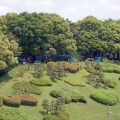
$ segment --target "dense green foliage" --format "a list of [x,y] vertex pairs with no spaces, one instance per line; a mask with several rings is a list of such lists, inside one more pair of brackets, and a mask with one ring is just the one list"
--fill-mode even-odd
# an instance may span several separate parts
[[85,96],[81,96],[78,92],[73,90],[73,91],[62,88],[63,89],[60,89],[52,90],[50,93],[51,96],[57,98],[57,97],[61,97],[61,95],[64,99],[65,97],[65,103],[68,104],[71,102],[80,102],[87,103],[87,100],[83,97]]
[[28,120],[28,117],[25,113],[20,110],[16,108],[3,108],[1,109],[0,110],[0,119],[3,120]]
[[119,95],[114,92],[105,90],[100,90],[102,91],[97,91],[92,93],[90,96],[92,99],[100,103],[105,105],[109,104],[110,106],[115,105],[118,101],[119,103]]
[[29,83],[30,82],[17,82],[13,84],[13,87],[16,91],[19,90],[17,91],[22,92],[22,90],[26,90],[26,89],[31,93],[38,95],[40,95],[42,92],[41,88],[38,87],[34,85]]
[[30,84],[31,83],[37,86],[52,86],[52,81],[48,78],[43,77],[39,79],[35,78],[33,78],[30,80]]

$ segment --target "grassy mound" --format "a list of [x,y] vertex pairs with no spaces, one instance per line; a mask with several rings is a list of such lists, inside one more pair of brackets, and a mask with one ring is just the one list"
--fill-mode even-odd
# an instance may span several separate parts
[[38,86],[52,86],[52,81],[48,78],[43,77],[43,78],[38,79],[36,78],[32,78],[30,81],[30,83]]
[[68,104],[71,102],[80,102],[87,103],[87,100],[83,97],[85,96],[81,96],[78,92],[73,90],[74,91],[64,89],[64,88],[59,89],[61,88],[54,90],[53,89],[50,93],[51,96],[56,98],[59,97],[63,96],[64,100],[65,98],[65,103]]
[[110,106],[115,105],[118,101],[119,103],[119,97],[117,93],[111,91],[101,90],[102,91],[93,92],[90,96],[92,99],[100,103],[105,105],[109,104]]
[[28,116],[20,110],[16,108],[1,108],[0,111],[0,120],[28,120]]
[[18,90],[22,89],[20,90],[25,89],[27,88],[29,91],[29,92],[34,94],[39,95],[42,93],[42,90],[38,87],[29,83],[30,82],[17,82],[13,84],[13,88],[16,90]]

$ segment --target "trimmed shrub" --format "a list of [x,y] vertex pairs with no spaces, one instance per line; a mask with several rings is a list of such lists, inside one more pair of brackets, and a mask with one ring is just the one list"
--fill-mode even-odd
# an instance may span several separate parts
[[21,101],[21,105],[28,105],[35,106],[38,102],[37,98],[31,95],[22,96],[18,95],[14,95],[14,97],[15,97]]
[[21,101],[15,97],[13,96],[1,96],[3,101],[3,104],[5,104],[9,106],[18,107],[19,107],[19,106],[21,103]]
[[2,107],[3,103],[2,97],[0,97],[0,107]]
[[80,70],[80,75],[83,77],[88,76],[90,73],[84,70]]
[[116,68],[112,69],[114,70],[114,73],[120,73],[120,69]]
[[60,115],[56,115],[58,116],[58,120],[70,120],[68,117],[63,114],[58,114]]
[[110,106],[115,105],[118,101],[119,103],[119,95],[117,93],[110,91],[103,90],[95,92],[94,92],[90,95],[90,99],[91,98],[96,101],[100,103],[105,105],[109,104]]
[[0,120],[28,120],[28,116],[23,112],[19,109],[15,108],[4,108],[3,106],[1,110],[0,108]]
[[69,119],[70,117],[70,115],[65,111],[63,111],[60,113],[68,117]]
[[115,88],[116,82],[114,79],[108,78],[104,78],[103,81],[104,84],[106,80],[110,80],[110,82],[109,87],[111,88]]
[[[65,98],[65,103],[68,104],[72,101],[73,102],[79,102],[77,101],[87,103],[86,99],[79,94],[78,92],[73,90],[74,91],[63,89],[65,88],[61,88],[61,89],[52,90],[50,93],[51,96],[56,98],[59,97],[63,96],[64,100]],[[81,100],[80,101],[80,99],[81,99]]]
[[77,77],[79,76],[70,76],[72,77],[68,77],[65,79],[65,83],[66,82],[72,85],[76,86],[85,87],[85,85],[86,85],[84,81],[82,81],[82,76]]
[[111,68],[106,68],[106,72],[111,73],[115,71]]
[[30,82],[17,82],[13,84],[13,89],[15,89],[19,90],[21,86],[21,89],[28,88],[30,93],[37,94],[35,95],[40,95],[42,92],[41,88],[38,87],[34,85],[29,83]]
[[32,78],[30,81],[30,83],[38,86],[52,86],[52,81],[48,78],[43,77],[43,78],[38,79],[36,78]]
[[59,118],[54,115],[44,115],[43,120],[59,120]]
[[112,82],[109,86],[111,88],[115,88],[115,86]]

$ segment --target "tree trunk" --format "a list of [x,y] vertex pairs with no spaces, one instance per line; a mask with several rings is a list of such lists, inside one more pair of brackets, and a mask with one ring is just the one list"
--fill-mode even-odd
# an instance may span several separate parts
[[113,58],[115,61],[115,54],[113,54]]
[[117,55],[117,60],[119,60],[119,49]]
[[30,55],[28,51],[27,56],[27,61],[31,60],[30,59]]

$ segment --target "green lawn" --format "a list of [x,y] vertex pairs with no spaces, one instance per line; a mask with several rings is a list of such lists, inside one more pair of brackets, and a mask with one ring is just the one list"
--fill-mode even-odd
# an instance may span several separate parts
[[[46,114],[45,110],[43,109],[41,105],[43,100],[47,98],[49,101],[53,100],[57,100],[49,95],[49,94],[51,90],[61,87],[62,88],[64,88],[72,90],[77,90],[80,94],[84,95],[87,99],[87,104],[82,103],[78,102],[79,103],[73,103],[67,104],[65,105],[66,109],[66,110],[69,114],[71,119],[69,120],[106,120],[107,118],[107,106],[105,105],[103,105],[94,101],[90,98],[90,94],[94,91],[104,90],[104,88],[100,87],[101,88],[96,88],[88,84],[87,85],[86,83],[86,87],[73,86],[65,82],[64,81],[65,77],[63,77],[62,80],[56,80],[55,83],[54,81],[52,86],[39,87],[42,89],[42,94],[40,95],[30,94],[34,96],[38,99],[38,103],[37,106],[28,106],[20,105],[19,109],[21,110],[28,115],[29,119],[30,120],[42,120],[44,114]],[[0,79],[0,96],[3,95],[11,95],[12,93],[12,85],[16,82],[15,80],[17,79],[15,75],[15,73],[18,69],[18,66],[9,71],[6,75],[1,78]],[[109,88],[105,90],[108,90],[113,91],[119,94],[120,96],[120,82],[118,78],[120,75],[120,74],[112,73],[105,73],[105,77],[113,78],[115,80],[117,84],[115,87],[115,89]],[[120,102],[113,106],[109,106],[109,111],[115,113],[120,113]],[[120,115],[115,115],[109,114],[109,120],[118,120],[120,119]],[[79,73],[69,73],[68,77],[69,76],[72,76],[77,74]],[[21,81],[25,79],[25,75],[23,78],[19,78],[19,81]],[[84,77],[83,76],[83,81],[85,81],[87,83],[87,79]],[[29,76],[29,72],[27,75],[28,75],[27,81],[31,80],[30,79]],[[10,108],[9,106],[3,105],[2,107]],[[85,66],[84,62],[82,62],[83,67]]]

